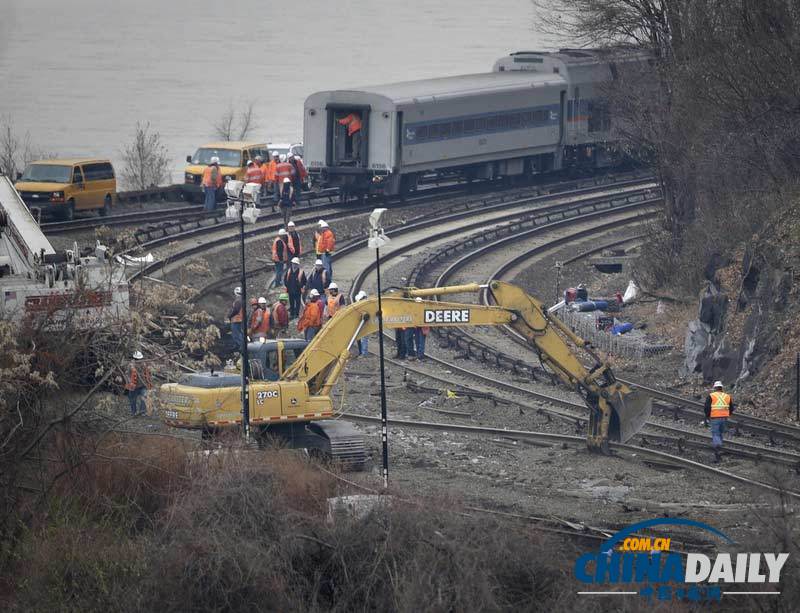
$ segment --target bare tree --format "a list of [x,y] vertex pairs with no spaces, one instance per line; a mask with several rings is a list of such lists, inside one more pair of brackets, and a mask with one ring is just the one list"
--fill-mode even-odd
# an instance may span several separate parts
[[224,141],[243,140],[255,129],[256,125],[253,112],[254,102],[250,101],[237,112],[232,103],[213,125],[214,136]]
[[141,124],[137,122],[133,141],[121,151],[125,166],[119,174],[125,185],[130,188],[139,190],[166,184],[170,179],[170,159],[166,146],[162,143],[160,133],[152,130],[149,122]]
[[43,150],[32,143],[30,133],[26,131],[21,137],[16,133],[11,116],[4,116],[0,122],[0,172],[15,179],[17,173],[22,171],[29,163],[36,160],[54,158],[55,154]]

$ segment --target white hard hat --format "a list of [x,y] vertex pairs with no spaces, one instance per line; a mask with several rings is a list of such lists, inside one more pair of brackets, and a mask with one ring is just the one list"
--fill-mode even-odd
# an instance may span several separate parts
[[261,304],[267,304],[267,300],[265,296],[264,298],[263,296],[258,298],[258,303]]
[[271,157],[280,157],[280,155],[278,151],[273,151],[270,153]]
[[248,160],[246,164],[247,166],[255,164],[254,163],[254,161],[252,160]]
[[328,287],[328,289],[333,289],[337,290],[339,289],[337,284],[335,282],[331,282]]
[[724,387],[722,382],[718,380],[719,381],[715,381],[715,382],[713,385],[714,388],[722,388]]
[[294,226],[295,228],[295,222],[291,221],[289,221],[287,227],[293,228]]
[[321,219],[318,222],[319,227],[320,227],[324,228],[329,227],[327,222]]
[[293,257],[291,261],[291,263],[300,265],[300,261],[299,257]]
[[261,155],[257,155],[254,160],[258,162],[263,161],[263,157]]
[[291,179],[289,177],[285,177],[283,180],[283,183],[291,183]]
[[220,161],[218,156],[212,156],[210,160],[210,164],[219,164]]
[[285,162],[286,160],[287,159],[285,154],[281,154],[279,155],[279,159],[281,162]]
[[319,297],[319,295],[320,295],[318,290],[312,288],[309,293],[309,296],[312,297]]
[[132,355],[132,358],[136,360],[140,360],[144,358],[142,352],[137,350],[138,351],[134,351]]
[[239,296],[241,296],[242,292],[242,291],[241,287],[236,287],[234,290],[234,295]]
[[422,298],[420,297],[416,297],[415,300],[415,302],[422,302]]
[[364,290],[360,290],[356,295],[355,297],[355,301],[359,301],[363,300],[367,298],[367,294]]
[[284,228],[280,228],[278,231],[278,235],[281,236],[287,235],[288,234],[286,230]]
[[317,259],[315,262],[315,266],[323,266],[323,263],[321,259]]

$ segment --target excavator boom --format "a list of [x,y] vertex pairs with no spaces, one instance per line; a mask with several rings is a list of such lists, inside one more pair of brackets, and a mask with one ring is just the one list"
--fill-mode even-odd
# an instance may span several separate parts
[[[551,368],[562,381],[579,391],[585,399],[590,411],[590,427],[588,442],[591,449],[607,451],[609,441],[624,442],[638,432],[649,417],[651,409],[650,398],[616,380],[609,365],[581,338],[576,335],[556,317],[548,313],[544,305],[516,285],[495,281],[488,287],[476,284],[426,289],[411,288],[382,297],[384,328],[429,327],[460,327],[482,325],[508,325],[526,338],[539,354],[543,363]],[[285,380],[308,382],[310,395],[328,395],[345,365],[352,345],[356,340],[376,332],[378,327],[377,299],[371,298],[353,304],[339,311],[331,322],[324,326],[299,358],[284,375]],[[432,300],[430,298],[461,293],[476,293],[486,289],[497,306]],[[578,349],[594,362],[588,369],[576,354]]]

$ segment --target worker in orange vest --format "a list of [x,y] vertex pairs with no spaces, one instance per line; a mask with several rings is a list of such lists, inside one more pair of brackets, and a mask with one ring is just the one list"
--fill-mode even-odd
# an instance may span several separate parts
[[271,324],[271,315],[270,310],[267,305],[267,299],[264,297],[259,297],[257,301],[257,307],[254,311],[254,315],[250,319],[250,328],[249,335],[252,340],[266,339],[269,335]]
[[732,396],[723,391],[723,385],[721,381],[714,382],[714,390],[707,397],[705,403],[705,422],[707,426],[710,420],[712,436],[712,447],[714,454],[714,463],[719,463],[721,458],[721,449],[723,442],[723,437],[727,420],[734,411],[734,405]]
[[257,321],[258,309],[258,298],[252,298],[248,301],[250,307],[249,318],[247,327],[246,332],[248,340],[252,340],[252,332],[255,326],[255,322]]
[[321,219],[318,222],[319,230],[315,235],[315,245],[318,258],[322,260],[323,266],[327,272],[329,281],[333,279],[332,266],[332,254],[335,248],[335,236],[328,223]]
[[241,350],[244,337],[243,324],[243,313],[242,292],[241,287],[234,288],[234,301],[228,315],[230,323],[230,329],[235,351]]
[[205,198],[204,207],[206,211],[213,211],[216,207],[216,199],[218,190],[223,186],[223,178],[219,166],[219,157],[213,156],[210,160],[208,166],[203,170],[202,182]]
[[289,248],[287,242],[288,233],[284,228],[280,228],[272,244],[272,259],[275,269],[275,274],[273,279],[267,288],[280,287],[282,283],[286,265],[290,259],[289,252]]
[[312,340],[320,330],[322,323],[322,306],[320,302],[320,294],[316,289],[312,289],[308,295],[308,300],[298,321],[297,326],[297,330],[304,333],[304,337],[306,341]]
[[287,241],[289,247],[290,255],[299,258],[302,254],[300,238],[299,234],[296,230],[296,225],[294,221],[289,221],[287,225],[288,236]]
[[273,202],[277,204],[279,196],[276,187],[276,171],[279,158],[279,154],[274,150],[271,155],[271,160],[265,164],[264,177],[266,189],[273,194]]
[[291,184],[292,173],[293,169],[292,165],[288,162],[286,154],[280,154],[278,164],[277,162],[275,173],[276,190],[280,191],[281,186],[285,179],[289,179]]
[[129,399],[131,416],[135,417],[146,413],[145,402],[145,398],[147,391],[153,388],[151,374],[149,369],[143,361],[144,355],[138,350],[132,353],[132,359],[125,389]]
[[347,130],[347,135],[351,142],[351,156],[354,161],[360,159],[361,153],[361,134],[362,122],[360,113],[352,112],[337,122],[341,125],[346,126]]
[[328,294],[324,308],[323,315],[323,321],[327,321],[335,315],[338,310],[346,304],[344,295],[340,294],[338,286],[335,282],[331,282],[328,287],[327,294]]
[[252,160],[247,160],[247,167],[245,177],[245,183],[255,183],[261,185],[263,185],[264,178],[262,169]]

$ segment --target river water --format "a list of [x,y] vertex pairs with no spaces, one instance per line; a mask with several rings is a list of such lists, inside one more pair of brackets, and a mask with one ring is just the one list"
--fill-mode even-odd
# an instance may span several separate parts
[[120,148],[130,140],[137,121],[148,122],[160,133],[174,161],[173,180],[180,180],[183,159],[204,141],[213,139],[213,125],[231,104],[235,109],[253,101],[257,128],[249,137],[262,141],[292,141],[301,140],[303,100],[313,91],[490,70],[495,59],[511,51],[536,48],[531,0],[508,0],[498,3],[481,0],[295,0],[287,3],[270,0],[137,0],[117,3],[106,0],[0,0],[0,116],[9,117],[19,133],[29,132],[36,146],[61,156],[76,155],[108,156],[119,165]]

